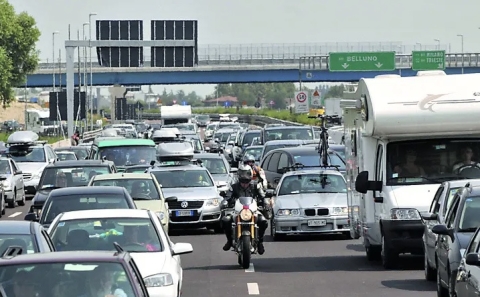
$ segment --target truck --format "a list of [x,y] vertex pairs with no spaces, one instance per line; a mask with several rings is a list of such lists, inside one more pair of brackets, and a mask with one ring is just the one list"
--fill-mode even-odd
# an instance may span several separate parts
[[192,113],[192,109],[190,105],[178,105],[177,104],[170,106],[161,106],[160,110],[161,114],[161,124],[164,125],[184,123],[191,123]]
[[341,101],[341,98],[326,98],[324,101],[325,106],[324,109],[324,114],[330,116],[337,116],[330,121],[335,124],[341,124],[341,120],[343,115],[343,111],[340,105]]
[[443,72],[425,73],[420,71],[415,77],[380,77],[360,80],[357,91],[341,102],[344,113],[344,127],[346,151],[350,235],[355,238],[361,237],[368,260],[381,260],[385,269],[391,269],[397,266],[400,254],[406,253],[423,255],[422,238],[424,229],[421,214],[428,211],[441,183],[450,180],[480,177],[480,169],[472,176],[464,176],[460,173],[453,171],[453,166],[462,161],[461,152],[467,147],[472,149],[476,157],[480,157],[480,122],[477,117],[480,112],[480,74],[447,75]]
[[49,118],[49,109],[28,109],[24,112],[26,113],[25,117],[26,121],[25,126],[27,130],[32,131],[41,135],[45,135],[48,134],[48,131],[52,131],[52,129],[59,129],[58,121],[51,121]]

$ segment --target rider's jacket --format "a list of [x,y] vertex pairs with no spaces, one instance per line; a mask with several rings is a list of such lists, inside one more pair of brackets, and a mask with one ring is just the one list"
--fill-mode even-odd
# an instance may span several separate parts
[[264,196],[262,192],[258,189],[256,181],[252,181],[247,188],[243,188],[239,182],[232,184],[227,194],[227,199],[230,200],[237,199],[240,197],[251,197],[258,200],[264,198]]

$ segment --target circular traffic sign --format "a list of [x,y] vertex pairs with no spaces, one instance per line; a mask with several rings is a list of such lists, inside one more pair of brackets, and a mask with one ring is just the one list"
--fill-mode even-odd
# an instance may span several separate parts
[[306,101],[307,100],[307,96],[306,93],[302,92],[301,92],[297,94],[296,99],[298,102],[302,103]]

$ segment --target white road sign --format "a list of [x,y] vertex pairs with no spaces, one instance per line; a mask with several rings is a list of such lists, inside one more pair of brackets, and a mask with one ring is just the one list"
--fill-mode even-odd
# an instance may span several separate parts
[[321,101],[320,92],[317,90],[316,89],[313,93],[312,98],[312,106],[317,106],[317,107],[321,105]]
[[295,113],[308,113],[309,111],[308,93],[303,91],[301,91],[295,93]]

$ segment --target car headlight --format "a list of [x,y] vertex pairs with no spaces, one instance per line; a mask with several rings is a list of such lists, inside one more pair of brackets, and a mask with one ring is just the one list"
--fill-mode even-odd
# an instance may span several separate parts
[[170,273],[161,273],[144,278],[144,282],[147,288],[148,287],[161,287],[173,285],[173,279]]
[[215,198],[207,200],[206,206],[218,206],[220,203],[220,199],[218,198]]
[[409,208],[393,208],[395,209],[391,209],[391,219],[394,220],[420,220],[421,218],[419,213],[417,209]]
[[239,215],[241,219],[241,220],[246,221],[250,221],[252,217],[252,211],[251,211],[248,209],[242,209],[239,214]]
[[165,216],[164,212],[159,211],[161,212],[156,212],[156,213],[161,221],[163,221],[165,217]]
[[335,207],[331,208],[331,214],[334,215],[348,215],[348,207]]
[[277,215],[280,216],[296,216],[300,215],[300,210],[298,209],[281,209],[277,211]]

